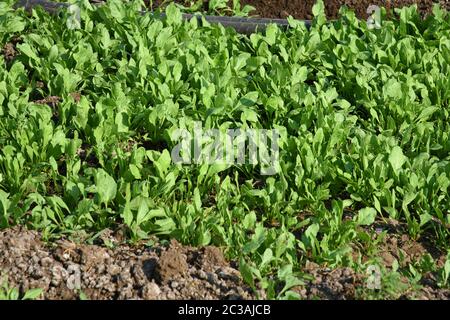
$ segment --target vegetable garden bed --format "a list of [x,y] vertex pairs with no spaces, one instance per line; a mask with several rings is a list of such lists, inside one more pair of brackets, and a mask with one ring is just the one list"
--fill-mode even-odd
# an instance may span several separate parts
[[[67,11],[53,16],[37,7],[31,14],[13,7],[14,1],[0,2],[0,275],[8,278],[0,297],[68,298],[123,299],[237,298],[292,299],[397,299],[402,298],[449,299],[450,171],[450,15],[437,6],[426,18],[413,7],[404,8],[389,20],[383,13],[380,27],[370,29],[365,20],[358,20],[351,11],[342,11],[332,24],[327,22],[324,2],[318,1],[312,12],[310,28],[290,18],[287,31],[274,25],[246,36],[221,25],[182,20],[182,12],[174,5],[166,6],[164,19],[142,13],[142,2],[114,1],[96,7],[82,2],[79,21]],[[197,161],[176,164],[172,153],[180,144],[175,132],[195,132],[200,129],[277,131],[279,154],[270,175],[259,162],[212,163]],[[207,8],[201,12],[227,14],[226,8]]]

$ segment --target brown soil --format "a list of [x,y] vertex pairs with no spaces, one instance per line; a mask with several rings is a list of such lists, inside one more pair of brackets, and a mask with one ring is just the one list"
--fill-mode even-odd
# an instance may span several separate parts
[[[390,219],[384,221],[379,221],[365,230],[373,234],[373,239],[378,238],[379,243],[376,254],[379,258],[381,263],[389,270],[394,264],[396,260],[400,268],[407,268],[411,265],[417,266],[422,259],[429,256],[437,268],[442,268],[446,261],[446,252],[440,250],[436,244],[430,240],[431,236],[425,231],[419,239],[413,240],[407,233],[407,227],[406,223]],[[426,300],[437,299],[450,299],[450,291],[447,289],[442,289],[437,286],[438,276],[436,272],[428,271],[423,273],[419,284],[423,287],[418,292],[411,292],[402,298],[424,299]],[[367,261],[368,257],[364,254],[364,250],[355,249],[354,252],[355,257],[359,251],[363,254],[362,261]],[[380,234],[385,231],[385,234]]]
[[358,274],[350,268],[337,268],[332,270],[327,268],[321,267],[315,263],[307,262],[306,266],[304,271],[310,275],[313,279],[306,283],[306,285],[293,288],[293,291],[298,293],[303,299],[321,299],[342,300],[357,299],[357,288],[362,288],[365,284],[364,276]]
[[[434,3],[440,3],[442,7],[450,9],[450,0],[324,0],[326,14],[329,19],[338,19],[340,7],[344,5],[353,10],[359,18],[366,19],[368,15],[367,10],[370,5],[375,5],[392,9],[416,4],[422,14],[429,14]],[[256,10],[251,12],[250,15],[268,18],[286,18],[290,15],[297,19],[307,20],[312,18],[312,8],[316,0],[241,0],[242,5],[252,5]],[[167,4],[167,1],[159,0],[153,0],[153,9],[157,7],[163,3]],[[173,1],[187,6],[190,1],[182,0]],[[203,10],[207,10],[209,0],[204,0]]]
[[[361,290],[357,290],[367,286],[367,275],[363,273],[358,273],[354,270],[350,268],[337,268],[333,269],[320,266],[312,262],[307,261],[306,265],[303,272],[313,279],[300,286],[296,287],[292,290],[297,293],[304,299],[324,299],[343,300],[364,298],[367,294],[368,290],[362,295]],[[445,253],[441,252],[424,239],[417,241],[413,241],[407,234],[395,233],[400,230],[390,230],[379,246],[377,254],[380,258],[380,262],[387,270],[391,270],[395,259],[399,263],[399,267],[407,269],[409,265],[419,262],[426,254],[430,255],[435,263],[437,268],[441,268],[445,263],[446,257]],[[419,282],[420,288],[413,289],[405,276],[401,279],[406,285],[404,292],[399,292],[399,299],[444,300],[450,299],[450,290],[439,288],[437,284],[438,275],[434,272],[426,272]],[[362,249],[362,262],[367,262],[369,258]],[[355,260],[359,250],[355,248],[354,253]]]
[[387,234],[381,238],[379,249],[379,254],[385,266],[391,267],[395,259],[399,262],[399,265],[404,267],[411,263],[419,261],[422,258],[427,254],[429,254],[435,262],[438,268],[443,267],[446,259],[446,253],[438,249],[436,245],[429,240],[425,232],[422,237],[416,240],[411,239],[407,232],[407,227],[406,223],[390,219],[386,221],[379,221],[369,228],[365,230],[374,234],[374,237],[384,231]]
[[39,104],[46,104],[51,107],[54,108],[56,108],[60,102],[61,98],[57,96],[50,96],[43,99],[41,99],[34,101],[34,103]]
[[3,54],[6,62],[11,62],[17,54],[17,52],[14,44],[10,42],[9,42],[5,44],[3,48]]
[[5,44],[1,50],[5,60],[7,63],[11,63],[18,54],[17,50],[16,45],[22,41],[21,37],[15,36],[10,40],[11,41]]
[[0,276],[7,276],[9,285],[19,288],[22,293],[31,288],[41,288],[45,291],[41,298],[50,299],[79,299],[79,288],[91,299],[248,299],[253,297],[249,288],[243,284],[239,272],[226,262],[219,248],[208,247],[198,249],[181,245],[173,240],[169,246],[156,245],[150,248],[143,245],[136,246],[120,245],[113,249],[95,245],[79,245],[67,240],[61,240],[52,246],[44,244],[39,233],[19,227],[0,231]]
[[[183,246],[174,240],[168,245],[157,244],[151,247],[142,245],[131,246],[123,243],[124,236],[119,232],[105,231],[99,238],[103,245],[77,244],[67,240],[60,240],[52,245],[43,243],[40,233],[20,227],[16,227],[0,231],[0,281],[6,275],[10,287],[16,287],[23,294],[27,289],[42,288],[44,292],[40,299],[78,299],[81,291],[90,299],[248,299],[256,298],[249,288],[243,282],[241,276],[234,263],[227,262],[219,248],[210,246],[201,248]],[[305,299],[341,299],[345,300],[359,298],[358,291],[366,285],[366,275],[360,274],[349,268],[330,269],[308,261],[303,271],[310,279],[303,285],[291,289]],[[435,275],[430,274],[425,276],[422,282],[423,288],[403,298],[439,299],[450,299],[450,291],[437,288]],[[409,258],[417,258],[417,254],[421,255],[426,249],[406,238],[403,247]],[[397,251],[391,240],[387,242],[385,251],[393,256]],[[263,293],[259,292],[260,298],[265,298]]]
[[[434,2],[440,2],[436,0],[388,0],[324,0],[326,14],[328,18],[333,19],[338,18],[340,7],[344,5],[353,10],[359,18],[367,19],[367,10],[370,5],[376,5],[380,7],[393,8],[399,8],[416,4],[422,13],[430,13]],[[312,19],[312,7],[316,1],[314,0],[242,0],[241,3],[252,5],[257,10],[253,13],[262,17],[279,18],[285,18],[290,15],[298,19]],[[445,0],[440,3],[446,8],[450,8],[450,2]]]

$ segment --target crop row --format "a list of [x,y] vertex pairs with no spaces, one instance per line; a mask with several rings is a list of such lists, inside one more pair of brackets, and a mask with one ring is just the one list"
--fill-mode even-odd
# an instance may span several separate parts
[[[38,8],[30,17],[22,10],[13,11],[10,0],[0,4],[0,42],[13,53],[0,57],[0,229],[20,223],[43,231],[49,239],[65,234],[77,236],[126,225],[130,239],[136,241],[154,235],[200,246],[212,244],[225,247],[229,257],[240,261],[241,271],[249,283],[258,280],[271,296],[297,296],[290,288],[300,283],[302,265],[308,260],[331,266],[360,266],[354,255],[363,255],[372,242],[373,224],[378,221],[399,221],[406,224],[408,233],[414,240],[427,235],[439,249],[448,249],[450,165],[449,161],[450,37],[450,17],[436,6],[434,15],[422,21],[414,7],[401,9],[398,21],[383,21],[381,29],[370,29],[350,11],[342,10],[342,17],[330,25],[326,21],[321,0],[314,8],[314,19],[310,30],[295,20],[289,19],[291,28],[285,33],[272,24],[265,32],[244,36],[221,26],[182,21],[180,11],[174,6],[168,6],[164,21],[138,14],[139,2],[110,1],[97,9],[85,2],[79,28],[68,28],[64,19],[50,16]],[[279,174],[262,176],[257,164],[173,164],[170,154],[175,144],[171,134],[178,129],[193,131],[197,121],[206,129],[276,129],[280,134]]]

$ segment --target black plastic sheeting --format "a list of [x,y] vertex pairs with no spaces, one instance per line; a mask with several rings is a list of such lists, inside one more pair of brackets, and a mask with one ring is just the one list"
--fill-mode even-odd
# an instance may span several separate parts
[[[219,16],[214,16],[194,14],[182,14],[183,19],[190,20],[193,18],[197,18],[199,24],[202,25],[202,17],[209,23],[214,24],[220,24],[226,27],[230,27],[234,29],[239,33],[246,34],[248,35],[258,31],[264,31],[269,24],[276,24],[282,29],[287,29],[289,25],[287,20],[283,19],[254,18]],[[51,13],[56,13],[62,9],[68,8],[71,4],[67,3],[58,3],[45,0],[17,0],[15,7],[16,8],[24,7],[27,11],[31,11],[34,7],[41,6],[47,11]],[[305,26],[309,28],[312,21],[304,20]],[[141,14],[153,14],[151,11],[142,11]],[[157,16],[165,17],[163,13]]]

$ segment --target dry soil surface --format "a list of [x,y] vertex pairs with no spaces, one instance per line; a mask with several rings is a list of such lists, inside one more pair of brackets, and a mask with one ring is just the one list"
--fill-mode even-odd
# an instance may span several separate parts
[[52,245],[43,242],[38,232],[17,227],[0,231],[0,274],[6,275],[10,286],[18,288],[22,293],[31,288],[42,288],[44,292],[43,299],[79,299],[80,289],[89,299],[248,299],[253,297],[249,288],[243,284],[239,272],[225,260],[220,249],[216,247],[193,248],[181,245],[174,240],[167,246],[156,245],[150,248],[143,245],[137,246],[130,246],[123,244],[113,249],[104,246],[76,244],[67,240],[61,240]]
[[[434,4],[439,3],[445,8],[450,9],[450,0],[361,0],[324,0],[327,17],[331,19],[336,19],[339,15],[339,8],[344,5],[353,10],[359,18],[366,19],[368,15],[367,12],[369,6],[374,5],[381,7],[385,7],[389,9],[399,8],[416,4],[423,15],[430,13]],[[307,20],[312,18],[312,8],[316,0],[241,0],[242,5],[250,5],[257,9],[249,14],[255,16],[271,18],[285,18],[290,15],[297,19]],[[162,0],[153,0],[153,9],[162,4],[166,4],[169,2]],[[207,11],[209,0],[204,0],[203,9]],[[174,1],[183,4],[189,3],[189,1],[183,0],[176,0]]]
[[[117,234],[104,232],[103,243],[115,243],[114,249],[101,245],[78,244],[64,239],[51,243],[43,243],[41,233],[20,227],[0,230],[0,278],[7,277],[9,286],[18,288],[21,293],[33,288],[42,288],[44,292],[40,299],[79,299],[81,291],[90,299],[253,299],[257,297],[243,282],[236,264],[225,259],[220,248],[210,246],[199,248],[184,246],[174,241],[167,245],[157,244],[151,247],[143,245],[126,245]],[[349,268],[340,268],[330,269],[308,261],[303,272],[309,276],[304,285],[291,289],[305,299],[341,299],[345,300],[359,298],[358,290],[366,286],[366,274],[360,274]],[[431,275],[424,278],[423,289],[402,298],[439,299],[450,299],[450,291],[437,288],[435,278]],[[398,253],[398,248],[403,248],[408,257],[427,252],[425,248],[406,239],[397,242],[391,238],[386,243],[384,259],[389,260]],[[420,249],[412,250],[408,255],[408,249],[415,245]],[[266,298],[263,292],[259,292],[259,298]],[[390,261],[385,261],[388,267]]]
[[[340,7],[345,5],[355,11],[358,17],[363,19],[367,18],[367,9],[372,5],[389,8],[399,8],[416,4],[423,14],[430,13],[434,3],[440,2],[443,7],[450,8],[450,1],[446,0],[437,1],[437,0],[387,0],[324,0],[325,8],[328,18],[333,19],[338,17]],[[284,18],[290,15],[298,19],[312,19],[312,7],[316,1],[314,0],[242,0],[241,3],[245,4],[249,4],[257,8],[254,13],[262,17],[280,18]]]

